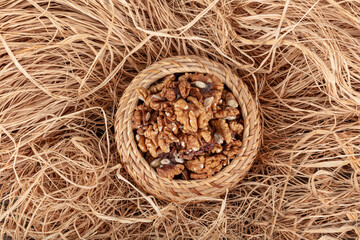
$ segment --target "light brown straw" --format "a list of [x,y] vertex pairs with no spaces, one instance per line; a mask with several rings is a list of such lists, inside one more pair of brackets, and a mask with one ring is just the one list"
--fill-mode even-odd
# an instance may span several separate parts
[[[352,0],[265,0],[145,0],[0,0],[0,239],[66,239],[127,239],[131,240],[152,239],[270,239],[359,239],[360,232],[360,2]],[[187,199],[181,204],[159,200],[141,190],[121,164],[114,133],[114,120],[120,98],[128,85],[143,69],[162,59],[181,55],[203,56],[229,67],[247,85],[259,108],[262,130],[262,142],[258,155],[249,171],[236,187],[221,197],[203,197],[203,202]]]

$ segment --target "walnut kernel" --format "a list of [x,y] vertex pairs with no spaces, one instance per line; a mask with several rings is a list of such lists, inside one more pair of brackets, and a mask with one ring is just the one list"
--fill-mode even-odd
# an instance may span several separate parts
[[182,75],[168,75],[160,82],[153,85],[148,89],[140,88],[136,90],[140,100],[139,104],[136,108],[132,117],[132,122],[136,141],[140,150],[145,153],[151,167],[155,168],[160,177],[171,179],[180,174],[183,179],[204,179],[212,176],[221,170],[223,166],[228,165],[230,160],[240,154],[242,142],[238,138],[242,136],[243,126],[239,121],[241,117],[238,103],[232,93],[226,89],[220,79],[210,74],[194,73],[186,73]]

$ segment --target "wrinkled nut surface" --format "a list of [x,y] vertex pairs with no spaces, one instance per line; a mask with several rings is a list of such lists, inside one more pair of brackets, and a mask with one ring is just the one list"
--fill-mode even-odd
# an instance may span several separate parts
[[185,168],[184,165],[180,164],[166,164],[161,166],[156,169],[160,177],[168,178],[169,179],[173,179],[175,175],[177,175],[181,173],[184,169]]
[[243,130],[243,125],[240,123],[236,121],[229,121],[229,126],[232,132],[239,135],[242,134]]
[[234,158],[241,153],[243,127],[239,105],[235,97],[218,78],[210,74],[192,73],[186,73],[181,75],[169,75],[154,84],[147,89],[140,87],[136,91],[140,101],[136,107],[132,118],[132,122],[136,141],[140,150],[145,154],[150,166],[155,169],[160,177],[171,179],[175,177],[188,180],[209,178],[218,172]]
[[[219,118],[221,119],[213,120],[212,121],[212,125],[214,126],[216,130],[216,134],[220,135],[225,141],[225,142],[229,144],[231,142],[232,138],[231,130],[230,129],[228,124],[225,119]],[[218,142],[216,142],[220,144],[222,143]]]

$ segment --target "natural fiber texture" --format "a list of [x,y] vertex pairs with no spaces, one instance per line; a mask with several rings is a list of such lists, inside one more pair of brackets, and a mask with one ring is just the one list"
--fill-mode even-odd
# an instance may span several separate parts
[[[196,56],[176,56],[178,57],[167,58],[153,64],[140,73],[135,78],[124,92],[119,104],[117,113],[115,117],[115,137],[119,152],[122,158],[122,162],[127,171],[142,188],[149,193],[154,195],[161,199],[176,201],[197,197],[216,197],[235,187],[238,182],[242,179],[250,168],[259,149],[261,133],[258,109],[246,85],[235,75],[227,68],[218,63]],[[186,181],[187,180],[171,180],[164,178],[160,178],[156,172],[143,157],[137,146],[134,136],[132,123],[131,119],[139,98],[135,90],[138,87],[148,88],[153,83],[170,74],[177,73],[184,73],[186,72],[208,73],[218,77],[232,92],[239,103],[244,121],[244,125],[243,142],[240,155],[233,159],[229,165],[212,177],[206,179]]]
[[[359,116],[360,102],[360,1],[309,0],[305,1],[251,0],[186,1],[80,0],[0,0],[0,238],[6,235],[16,239],[219,239],[355,239],[360,236],[359,220],[360,178],[359,172],[360,140]],[[161,59],[180,55],[192,55],[203,56],[229,67],[249,88],[259,107],[263,132],[263,140],[259,154],[249,172],[237,186],[222,197],[208,198],[203,202],[192,200],[176,203],[161,201],[141,191],[121,166],[114,137],[114,121],[119,99],[131,80],[142,70]]]

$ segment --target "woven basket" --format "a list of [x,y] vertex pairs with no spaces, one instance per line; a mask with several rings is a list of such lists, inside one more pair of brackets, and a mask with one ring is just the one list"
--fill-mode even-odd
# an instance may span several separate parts
[[[201,57],[193,56],[178,56],[165,59],[155,63],[150,66],[137,75],[125,91],[119,103],[115,121],[115,129],[117,148],[121,156],[122,164],[135,181],[146,191],[161,199],[173,201],[180,201],[189,198],[201,196],[214,197],[225,193],[227,189],[233,188],[243,178],[250,168],[257,153],[260,143],[260,138],[261,130],[257,106],[246,85],[237,76],[232,73],[230,69],[220,64]],[[136,93],[136,88],[141,86],[147,88],[153,83],[169,74],[190,72],[207,73],[217,76],[231,90],[238,101],[244,121],[243,143],[241,150],[241,154],[232,160],[229,165],[222,169],[220,172],[209,178],[200,180],[171,180],[159,177],[155,170],[150,166],[139,151],[134,137],[131,120],[135,107],[138,103],[138,97]]]

